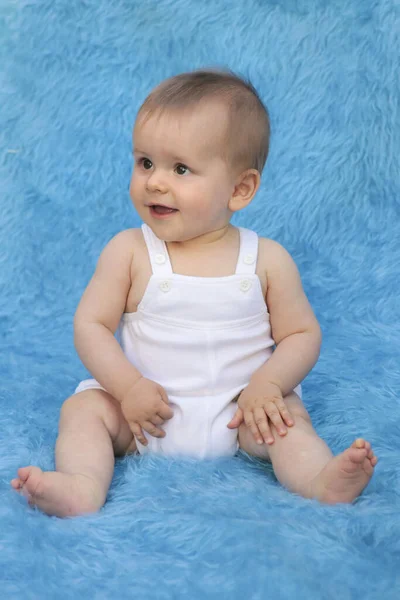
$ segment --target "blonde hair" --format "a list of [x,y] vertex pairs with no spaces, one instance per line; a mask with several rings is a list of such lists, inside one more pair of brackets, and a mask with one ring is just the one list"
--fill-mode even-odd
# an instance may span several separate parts
[[199,70],[192,72],[180,74],[164,81],[153,90],[145,100],[139,110],[138,117],[146,117],[155,113],[191,107],[208,100],[217,100],[227,107],[228,114],[228,126],[227,137],[229,157],[233,165],[244,169],[253,168],[262,173],[269,152],[270,124],[268,112],[252,84],[230,71],[218,70]]

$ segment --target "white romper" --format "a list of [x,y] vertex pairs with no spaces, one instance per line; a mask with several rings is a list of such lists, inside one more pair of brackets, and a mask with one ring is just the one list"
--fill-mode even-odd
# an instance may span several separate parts
[[[136,312],[123,314],[117,334],[124,353],[143,376],[160,384],[166,391],[174,416],[163,425],[166,434],[165,438],[155,438],[144,432],[148,440],[148,447],[136,441],[140,453],[152,452],[168,455],[184,455],[202,458],[234,455],[238,449],[237,430],[228,429],[227,425],[238,407],[233,399],[248,385],[252,374],[271,357],[273,344],[268,313],[259,278],[256,274],[258,247],[258,235],[251,230],[240,228],[240,250],[235,274],[222,277],[197,277],[174,274],[166,246],[145,223],[142,228],[152,267],[152,275]],[[75,392],[102,387],[95,379],[82,381]],[[295,392],[301,393],[299,386]]]

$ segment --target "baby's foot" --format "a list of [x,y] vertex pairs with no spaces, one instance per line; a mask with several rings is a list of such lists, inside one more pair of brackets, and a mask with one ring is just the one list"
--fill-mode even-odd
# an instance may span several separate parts
[[343,503],[350,503],[359,496],[368,483],[373,473],[374,468],[378,461],[371,448],[371,444],[360,437],[345,451],[331,460],[318,475],[313,482],[314,496],[322,502],[330,504]]
[[74,516],[95,512],[100,509],[104,502],[95,480],[85,475],[77,474],[67,474],[55,471],[43,472],[40,468],[33,466],[18,469],[18,478],[11,480],[11,486],[26,497],[30,505],[36,506],[47,514],[61,517]]

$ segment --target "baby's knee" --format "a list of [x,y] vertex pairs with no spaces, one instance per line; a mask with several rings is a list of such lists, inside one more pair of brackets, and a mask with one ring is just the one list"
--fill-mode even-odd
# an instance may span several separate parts
[[270,461],[270,457],[267,444],[263,444],[261,445],[256,442],[249,428],[243,422],[238,429],[238,441],[240,449],[252,456],[265,460]]
[[101,419],[106,425],[108,429],[119,428],[119,417],[115,400],[105,391],[98,389],[91,389],[73,395],[64,402],[61,408],[60,419],[60,423],[63,423],[78,420],[81,422],[86,418]]
[[306,409],[296,409],[292,411],[291,410],[294,421],[294,425],[300,426],[299,425],[307,429],[309,428],[313,428],[312,422],[310,417]]
[[294,420],[295,424],[304,424],[308,426],[312,426],[311,419],[302,401],[296,393],[293,392],[284,398],[285,403],[292,416]]

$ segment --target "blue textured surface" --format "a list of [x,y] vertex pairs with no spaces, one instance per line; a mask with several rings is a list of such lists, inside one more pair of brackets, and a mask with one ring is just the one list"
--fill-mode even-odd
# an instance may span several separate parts
[[[240,1],[138,0],[2,0],[0,7],[1,230],[0,269],[1,398],[0,429],[0,586],[2,598],[46,599],[51,598],[264,599],[399,599],[400,505],[399,499],[400,395],[400,129],[399,84],[400,10],[398,0],[252,0]],[[107,504],[98,515],[72,520],[52,519],[30,508],[8,486],[18,467],[31,463],[51,469],[59,408],[85,373],[72,344],[72,315],[102,247],[117,231],[140,224],[129,203],[128,187],[131,165],[131,128],[138,106],[150,89],[166,76],[199,66],[224,65],[250,77],[270,109],[273,130],[272,149],[260,193],[247,211],[237,216],[236,223],[278,240],[293,254],[325,335],[321,360],[304,384],[304,398],[318,432],[337,453],[361,434],[371,441],[380,460],[374,478],[356,505],[329,507],[291,495],[278,486],[268,467],[241,457],[216,462],[168,461],[154,457],[119,461]]]

